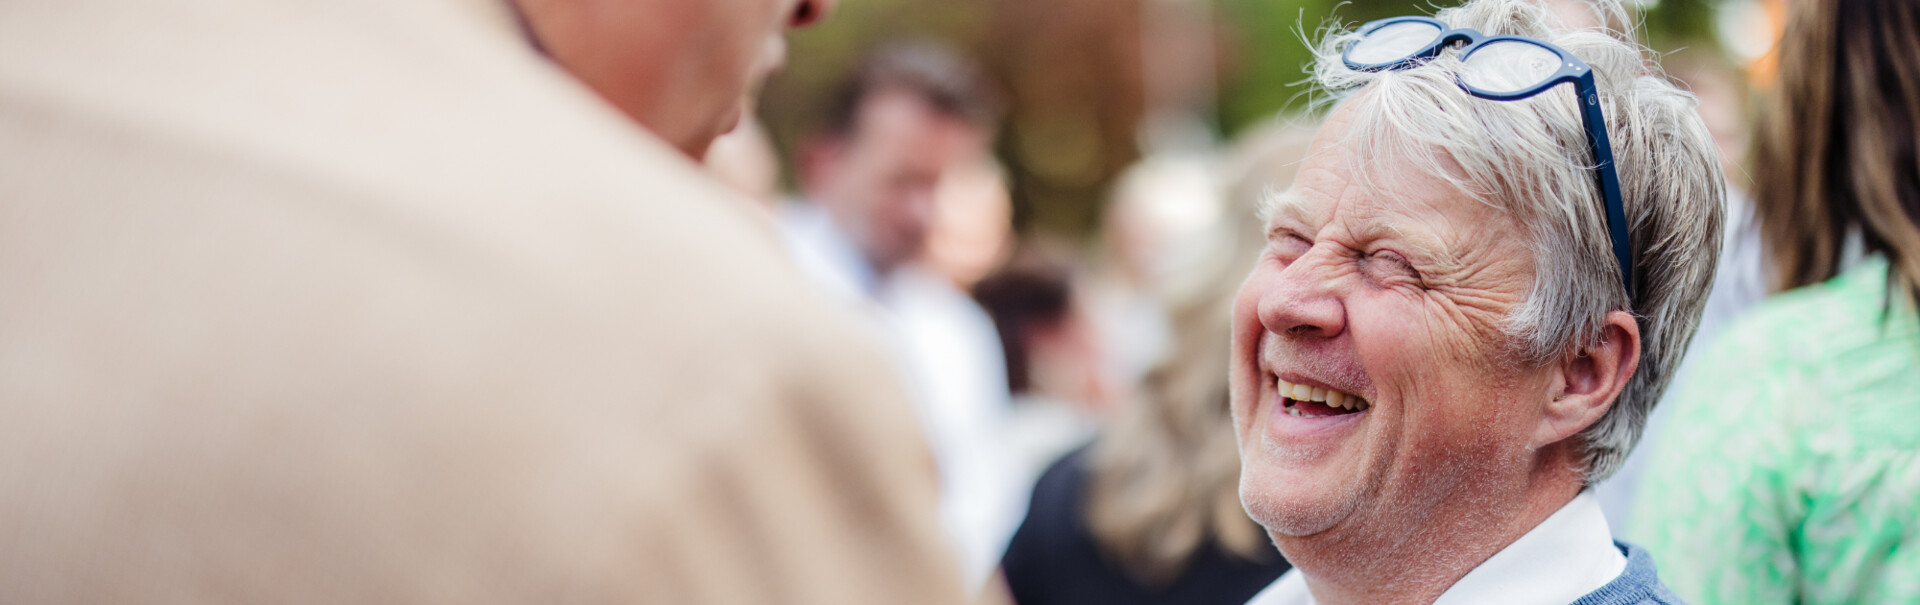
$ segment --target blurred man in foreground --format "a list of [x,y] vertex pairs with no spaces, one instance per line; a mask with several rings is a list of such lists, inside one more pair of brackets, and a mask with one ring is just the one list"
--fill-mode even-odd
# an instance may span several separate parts
[[979,68],[943,47],[922,42],[884,47],[868,57],[839,92],[825,130],[802,150],[801,183],[808,203],[788,205],[781,223],[801,265],[814,280],[864,310],[895,347],[940,467],[943,523],[956,541],[972,581],[984,580],[1018,521],[1021,496],[994,441],[1008,402],[1004,360],[991,319],[952,280],[920,267],[937,214],[936,196],[941,184],[991,169],[988,152],[998,113]]
[[961,591],[934,520],[935,484],[909,408],[849,319],[794,275],[769,227],[689,161],[730,125],[741,94],[778,59],[783,29],[808,23],[830,7],[816,0],[526,0],[523,6],[477,0],[78,0],[0,4],[0,298],[0,603],[471,603],[512,602],[745,603],[952,603]]

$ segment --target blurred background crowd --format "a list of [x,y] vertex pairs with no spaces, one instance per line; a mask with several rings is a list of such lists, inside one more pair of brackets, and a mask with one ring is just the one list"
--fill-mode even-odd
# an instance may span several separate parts
[[[794,35],[792,62],[764,89],[756,119],[719,142],[708,166],[767,206],[811,278],[869,311],[885,326],[941,468],[943,522],[975,586],[1005,580],[1020,603],[1240,603],[1288,568],[1246,515],[1236,493],[1238,464],[1226,406],[1227,315],[1233,294],[1265,241],[1254,212],[1262,196],[1285,189],[1315,130],[1315,100],[1300,92],[1318,27],[1431,11],[1427,3],[1302,0],[870,0],[849,3],[829,24]],[[1777,68],[1773,45],[1785,28],[1782,0],[1641,0],[1628,5],[1672,79],[1695,94],[1723,155],[1730,193],[1727,250],[1697,343],[1711,342],[1725,324],[1768,293],[1745,168],[1756,109]],[[1633,508],[1649,447],[1598,490],[1616,535],[1632,535]],[[1546,0],[1563,22],[1601,26],[1579,0]],[[1648,441],[1656,441],[1665,416],[1657,412]]]

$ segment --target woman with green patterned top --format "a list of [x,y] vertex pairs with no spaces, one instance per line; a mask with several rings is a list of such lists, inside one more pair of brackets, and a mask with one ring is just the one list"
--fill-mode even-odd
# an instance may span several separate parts
[[1658,447],[1636,514],[1635,537],[1658,559],[1663,577],[1674,591],[1697,605],[1787,603],[1920,603],[1920,318],[1914,311],[1920,296],[1920,69],[1920,3],[1912,0],[1802,0],[1794,3],[1782,46],[1780,84],[1759,142],[1756,205],[1780,285],[1791,290],[1770,300],[1731,328],[1710,351],[1673,410],[1673,420]]

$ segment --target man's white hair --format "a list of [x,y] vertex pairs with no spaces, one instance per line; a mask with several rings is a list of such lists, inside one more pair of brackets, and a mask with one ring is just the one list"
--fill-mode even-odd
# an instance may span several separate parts
[[[1546,364],[1598,343],[1607,312],[1621,308],[1635,313],[1642,336],[1641,364],[1623,392],[1601,419],[1580,434],[1589,485],[1614,473],[1638,441],[1651,410],[1664,391],[1699,321],[1719,253],[1724,189],[1715,143],[1696,111],[1697,99],[1671,84],[1627,31],[1592,29],[1567,31],[1548,10],[1531,0],[1475,0],[1435,15],[1453,27],[1475,29],[1486,35],[1518,34],[1550,42],[1581,58],[1592,66],[1612,146],[1634,251],[1637,295],[1629,302],[1609,239],[1604,206],[1573,85],[1567,83],[1529,99],[1502,102],[1472,97],[1457,85],[1458,51],[1450,50],[1417,68],[1369,73],[1346,68],[1340,53],[1358,34],[1334,28],[1323,36],[1315,66],[1315,82],[1333,97],[1359,90],[1340,102],[1350,106],[1349,144],[1357,146],[1359,162],[1387,156],[1405,159],[1516,217],[1536,255],[1537,277],[1524,303],[1505,320],[1523,363]],[[1600,0],[1593,5],[1599,23],[1630,23],[1618,0]]]

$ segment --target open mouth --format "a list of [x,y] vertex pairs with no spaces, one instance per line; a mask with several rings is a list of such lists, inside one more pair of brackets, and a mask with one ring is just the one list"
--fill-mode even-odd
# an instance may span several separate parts
[[1283,412],[1296,417],[1320,417],[1346,415],[1363,412],[1370,408],[1370,403],[1358,396],[1334,390],[1289,383],[1283,380],[1276,380],[1278,392],[1282,399]]

